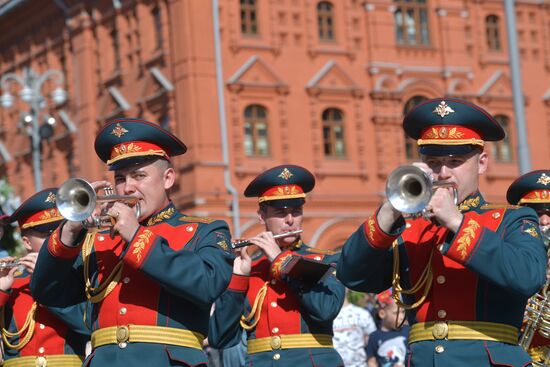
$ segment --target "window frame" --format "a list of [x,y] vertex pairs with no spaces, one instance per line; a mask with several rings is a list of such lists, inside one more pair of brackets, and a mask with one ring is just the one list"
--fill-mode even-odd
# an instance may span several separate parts
[[[394,19],[396,43],[400,46],[414,46],[421,47],[430,46],[431,42],[429,22],[429,14],[427,0],[414,0],[410,1],[400,0],[394,0],[395,6]],[[415,41],[413,42],[409,41],[408,30],[409,26],[404,15],[405,14],[412,10],[413,18],[414,18]],[[398,24],[397,14],[401,14],[401,24]],[[425,14],[425,23],[422,22],[422,14]],[[423,35],[425,32],[425,41]],[[401,34],[401,38],[400,40],[399,34]]]
[[[325,158],[338,159],[346,159],[347,155],[345,131],[345,115],[344,110],[336,107],[327,107],[321,113],[322,128],[323,150],[323,154]],[[337,144],[339,139],[336,136],[336,128],[338,125],[341,129],[342,153],[340,154],[337,153]],[[341,118],[339,119],[333,118],[336,111],[340,114]],[[328,143],[325,135],[325,129],[329,130]],[[327,143],[330,148],[330,152],[327,154]],[[328,118],[325,119],[325,114],[329,114]]]
[[258,15],[258,7],[257,0],[239,0],[240,20],[240,27],[241,35],[246,36],[252,37],[259,36],[260,32],[259,28]]
[[[320,1],[316,7],[317,24],[318,34],[318,38],[320,42],[335,42],[336,38],[334,22],[334,4],[328,1]],[[326,9],[321,9],[325,4],[330,8]]]
[[490,14],[485,17],[485,23],[486,39],[488,50],[497,52],[502,50],[501,34],[500,29],[500,17],[494,14]]
[[[253,157],[260,158],[269,157],[271,154],[271,146],[269,138],[269,118],[268,109],[264,106],[260,104],[248,104],[243,111],[243,128],[244,140],[243,138],[244,153],[246,157]],[[257,128],[258,124],[265,124],[265,138],[267,145],[265,153],[263,155],[258,146],[258,142],[261,137]],[[248,135],[246,131],[246,125],[250,123],[251,130],[251,134],[250,138],[252,143],[252,150],[250,155],[244,143],[248,139]],[[260,109],[263,110],[264,117],[260,117],[259,114]],[[247,112],[250,108],[250,117],[247,117]]]

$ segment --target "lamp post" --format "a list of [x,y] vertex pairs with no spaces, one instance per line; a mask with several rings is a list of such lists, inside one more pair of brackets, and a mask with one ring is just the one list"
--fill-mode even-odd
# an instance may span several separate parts
[[50,129],[55,121],[51,116],[41,125],[39,125],[40,112],[47,106],[47,99],[42,95],[41,90],[45,82],[50,79],[56,82],[57,86],[50,96],[55,105],[61,105],[67,100],[67,93],[62,87],[64,80],[64,76],[62,72],[58,70],[48,70],[41,74],[35,73],[32,69],[26,68],[21,76],[14,73],[10,73],[4,74],[0,80],[0,87],[4,93],[0,97],[0,104],[7,109],[12,107],[16,98],[10,94],[10,88],[13,81],[19,84],[21,88],[19,95],[20,99],[30,106],[30,112],[24,116],[23,123],[31,140],[32,160],[35,186],[35,190],[39,192],[42,188],[41,167],[41,141],[46,130]]

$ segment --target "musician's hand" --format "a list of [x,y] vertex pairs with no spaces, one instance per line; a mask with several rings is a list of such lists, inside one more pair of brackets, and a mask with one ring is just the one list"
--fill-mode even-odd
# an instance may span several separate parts
[[123,203],[119,202],[115,202],[112,206],[107,212],[108,215],[114,218],[116,222],[113,227],[114,233],[118,233],[126,242],[130,242],[139,228],[139,225],[134,209]]
[[[17,266],[13,268],[8,268],[0,269],[0,290],[5,291],[7,291],[6,292],[10,290],[13,284],[14,280],[14,274],[17,270]],[[13,257],[5,257],[1,259],[0,260],[2,262],[11,262],[17,260]]]
[[241,248],[234,251],[239,255],[234,259],[233,269],[233,273],[235,274],[247,276],[250,275],[252,263],[251,256],[247,253],[246,248]]
[[264,253],[270,262],[271,262],[282,252],[274,237],[272,232],[267,231],[261,233],[254,237],[249,240],[251,243],[257,245]]
[[451,232],[457,233],[463,220],[463,215],[457,208],[454,202],[453,188],[437,188],[435,191],[430,201],[426,207],[426,217],[429,219],[435,218],[440,225],[448,228]]
[[30,274],[32,274],[34,270],[36,263],[38,255],[37,251],[26,255],[20,258],[19,261],[26,269]]

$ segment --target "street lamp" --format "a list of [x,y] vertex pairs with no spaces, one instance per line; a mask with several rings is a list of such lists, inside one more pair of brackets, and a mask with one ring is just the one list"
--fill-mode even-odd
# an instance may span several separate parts
[[4,93],[0,97],[0,105],[4,108],[8,109],[12,107],[15,101],[15,97],[10,92],[11,83],[15,82],[19,84],[21,88],[19,95],[20,99],[30,106],[30,111],[24,116],[23,121],[27,132],[31,139],[32,157],[35,186],[36,191],[42,190],[40,145],[42,138],[46,138],[52,131],[51,126],[55,121],[51,116],[47,116],[43,124],[39,126],[40,116],[40,111],[47,106],[47,100],[41,93],[42,86],[49,79],[55,81],[57,85],[56,89],[51,93],[50,98],[56,106],[63,105],[67,98],[67,92],[62,88],[64,81],[64,76],[62,72],[58,70],[48,70],[41,74],[35,73],[32,69],[26,68],[22,76],[12,73],[4,74],[0,80],[0,87]]

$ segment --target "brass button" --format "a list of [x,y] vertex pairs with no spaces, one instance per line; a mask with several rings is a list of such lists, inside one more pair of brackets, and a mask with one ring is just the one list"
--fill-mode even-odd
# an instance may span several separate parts
[[104,240],[104,236],[100,235],[98,237],[98,241],[103,241]]
[[35,363],[36,367],[46,367],[47,365],[47,359],[43,356],[39,356],[38,358],[37,356]]
[[45,329],[45,325],[41,323],[39,326],[40,329]]
[[40,347],[38,350],[39,353],[41,354],[45,352],[45,348],[44,347]]
[[121,326],[117,327],[116,334],[117,343],[119,343],[119,347],[121,343],[126,343],[129,339],[129,327],[125,325],[123,326]]
[[272,350],[279,349],[280,349],[281,345],[281,338],[278,336],[275,336],[271,337],[270,345],[272,349]]
[[120,315],[125,315],[127,312],[127,308],[123,307],[119,310]]
[[441,252],[442,254],[443,250],[443,244],[442,244],[437,247],[439,252]]
[[444,347],[441,345],[437,345],[435,348],[436,353],[443,353],[444,351]]
[[445,310],[439,310],[437,314],[439,318],[445,318],[446,316],[447,315]]
[[443,284],[447,281],[446,280],[445,276],[441,275],[437,277],[436,280],[438,284]]
[[270,303],[270,306],[273,308],[277,307],[277,302],[274,301]]
[[411,223],[407,222],[405,226],[406,228],[410,228],[412,226]]
[[448,334],[448,327],[447,323],[443,322],[436,322],[433,327],[432,330],[432,334],[434,338],[440,340],[445,338]]
[[278,353],[276,353],[273,357],[274,360],[279,360],[280,358],[280,354]]
[[124,279],[123,277],[123,282],[124,284],[128,284],[130,282],[130,278],[129,277],[125,277]]
[[321,257],[320,256],[316,256],[315,255],[314,260],[320,261],[321,259]]
[[187,232],[192,232],[194,230],[192,226],[187,226],[186,229]]
[[272,333],[276,334],[277,333],[279,332],[279,328],[275,327],[272,329]]

